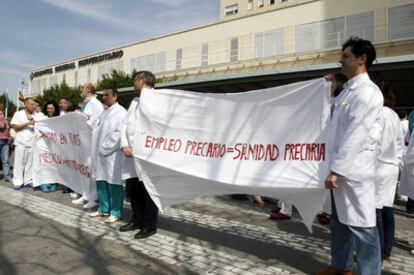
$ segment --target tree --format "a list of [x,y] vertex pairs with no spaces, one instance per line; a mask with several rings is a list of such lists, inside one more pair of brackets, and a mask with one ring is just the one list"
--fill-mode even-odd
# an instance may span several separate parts
[[[10,99],[9,97],[8,104],[8,117],[12,117],[16,110],[17,110],[17,107]],[[6,97],[4,93],[1,97],[0,95],[0,104],[3,104],[4,108],[6,108]]]
[[70,87],[65,83],[67,82],[63,82],[59,85],[56,85],[45,90],[42,95],[38,95],[36,98],[39,102],[42,107],[48,102],[51,101],[58,103],[60,98],[64,97],[68,99],[71,103],[72,107],[78,106],[79,102],[80,102],[84,101],[83,100],[81,96],[81,90],[79,86],[74,88]]
[[97,90],[101,90],[107,88],[120,88],[129,87],[133,86],[133,80],[136,73],[135,69],[131,75],[126,73],[122,71],[118,71],[114,70],[109,74],[105,74],[103,75],[101,80],[98,81],[97,86]]

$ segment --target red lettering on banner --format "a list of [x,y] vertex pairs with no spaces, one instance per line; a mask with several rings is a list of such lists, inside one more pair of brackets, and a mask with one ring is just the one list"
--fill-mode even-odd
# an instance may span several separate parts
[[79,146],[81,145],[80,138],[79,134],[70,133],[70,132],[68,133],[70,144]]
[[274,161],[278,159],[280,153],[277,144],[265,144],[267,145],[259,144],[253,144],[237,143],[234,148],[236,152],[236,156],[233,157],[234,160],[252,160],[261,161],[259,160],[268,161]]
[[144,147],[154,149],[158,149],[168,151],[178,152],[181,148],[181,140],[179,139],[172,139],[160,137],[157,138],[149,135],[147,135],[145,139],[145,142]]
[[67,138],[65,134],[64,133],[60,133],[60,144],[62,144],[63,145],[68,143],[67,140]]
[[41,163],[45,163],[56,166],[60,165],[65,166],[73,170],[78,172],[82,175],[88,178],[92,177],[91,176],[90,168],[87,166],[83,164],[78,163],[76,160],[63,160],[61,156],[59,154],[55,153],[51,153],[47,152],[49,153],[41,153],[39,154],[39,158]]
[[43,131],[41,134],[41,138],[43,138],[47,140],[54,142],[52,143],[57,143],[58,138],[56,133],[54,132],[49,132],[43,133]]
[[325,143],[320,144],[316,143],[299,143],[297,144],[285,144],[284,160],[289,160],[310,161],[325,161]]

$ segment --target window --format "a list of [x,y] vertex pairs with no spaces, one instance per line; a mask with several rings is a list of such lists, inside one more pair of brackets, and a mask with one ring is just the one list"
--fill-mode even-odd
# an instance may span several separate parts
[[279,0],[279,3],[287,2],[289,0]]
[[264,0],[258,0],[258,7],[260,8],[264,6]]
[[78,85],[78,72],[76,71],[74,75],[74,86],[77,87]]
[[204,43],[203,45],[202,43],[202,49],[201,62],[201,66],[203,67],[208,66],[208,54],[209,50],[208,43]]
[[230,60],[231,62],[238,61],[238,47],[239,41],[238,37],[236,37],[231,39],[231,43]]
[[101,80],[103,75],[105,74],[109,74],[108,75],[112,73],[112,71],[123,71],[123,61],[119,61],[115,62],[104,64],[99,65],[97,69],[98,79],[99,80]]
[[369,13],[364,13],[348,16],[346,18],[346,33],[345,38],[349,38],[351,36],[356,36],[372,41],[374,40],[374,12],[367,12]]
[[233,5],[225,7],[225,16],[234,15],[232,14],[237,14],[238,12],[238,5],[236,4],[234,5]]
[[395,39],[414,38],[414,4],[407,5],[394,7],[388,9],[388,19],[389,29],[388,38],[391,40]]
[[54,75],[49,78],[49,83],[51,87],[58,85],[58,76],[56,75]]
[[182,57],[183,53],[182,48],[178,49],[176,51],[176,70],[180,70],[182,65]]
[[344,41],[345,35],[345,17],[341,17],[337,18],[326,20],[319,22],[319,40],[318,49],[324,49],[340,47]]
[[91,82],[91,68],[89,68],[87,72],[87,82]]
[[315,23],[311,23],[303,24],[295,26],[295,51],[297,52],[308,51],[316,50],[318,47],[318,24],[317,22]]
[[166,55],[165,51],[160,53],[152,54],[144,56],[133,58],[131,60],[131,71],[134,69],[138,71],[145,70],[147,70],[155,73],[165,71],[166,67]]
[[269,0],[269,5],[274,5],[275,4],[275,0]]
[[264,32],[255,33],[254,38],[254,57],[257,58],[267,57],[271,56],[280,55],[284,53],[284,28],[280,28],[275,30]]
[[253,8],[253,0],[248,0],[247,7],[248,10],[252,10]]

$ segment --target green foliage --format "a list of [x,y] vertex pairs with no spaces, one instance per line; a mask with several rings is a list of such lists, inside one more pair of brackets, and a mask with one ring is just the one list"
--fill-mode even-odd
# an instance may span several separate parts
[[102,90],[106,88],[120,88],[129,87],[133,86],[134,78],[136,74],[135,70],[130,74],[125,73],[125,72],[113,70],[110,74],[105,74],[103,75],[101,80],[97,82],[97,90]]
[[[43,94],[36,97],[42,107],[49,101],[52,101],[58,103],[59,99],[63,97],[67,98],[70,100],[73,107],[78,105],[78,103],[83,101],[82,97],[80,96],[81,92],[81,87],[70,88],[64,81],[60,85],[56,85],[46,90],[44,90]],[[135,70],[130,74],[120,71],[113,70],[110,74],[104,74],[101,80],[98,81],[96,88],[98,91],[107,88],[119,88],[132,87],[134,82],[135,75],[137,74],[137,71]]]
[[42,107],[49,101],[57,102],[55,103],[58,104],[60,98],[64,97],[68,99],[71,103],[73,107],[77,106],[79,102],[82,102],[83,100],[81,96],[81,91],[80,87],[76,87],[74,88],[70,87],[65,83],[67,82],[63,82],[59,85],[56,85],[46,90],[44,90],[43,94],[36,97]]
[[[17,107],[10,99],[9,97],[8,106],[8,117],[12,117],[16,110],[17,110]],[[6,102],[5,95],[1,95],[3,96],[0,96],[0,104],[3,104],[4,108],[6,108]]]

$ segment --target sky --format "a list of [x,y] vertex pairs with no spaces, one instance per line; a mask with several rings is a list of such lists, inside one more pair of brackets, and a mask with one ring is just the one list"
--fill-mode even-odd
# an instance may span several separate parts
[[0,95],[8,89],[10,97],[15,101],[15,95],[22,79],[28,83],[30,70],[36,68],[110,48],[193,27],[199,25],[219,21],[219,0],[94,0],[0,0]]

